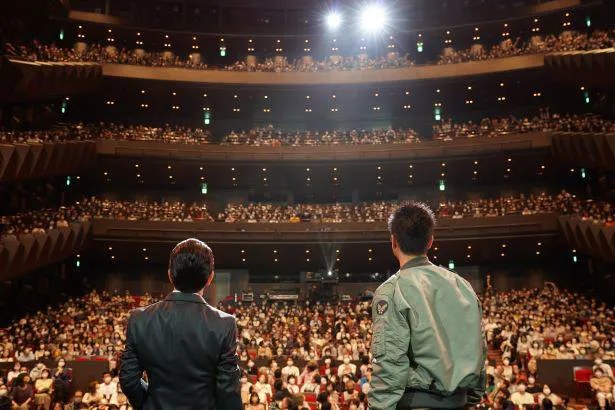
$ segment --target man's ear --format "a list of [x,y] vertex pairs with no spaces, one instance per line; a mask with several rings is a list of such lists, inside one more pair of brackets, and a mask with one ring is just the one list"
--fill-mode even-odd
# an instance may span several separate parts
[[434,236],[432,234],[427,245],[427,250],[428,252],[431,248],[433,244],[434,240]]
[[168,277],[169,281],[173,286],[174,284],[172,278],[171,270],[169,268],[168,273]]
[[212,270],[208,279],[205,286],[208,287],[210,286],[213,281],[215,276],[215,272]]

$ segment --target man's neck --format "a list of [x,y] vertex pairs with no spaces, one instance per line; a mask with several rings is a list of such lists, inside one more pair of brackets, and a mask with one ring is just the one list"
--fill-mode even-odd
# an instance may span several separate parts
[[[204,289],[202,289],[198,291],[193,293],[194,294],[203,297],[203,293]],[[182,292],[179,290],[175,288],[173,290],[174,293],[190,293],[188,292]]]
[[400,264],[400,270],[406,263],[410,262],[410,261],[420,257],[425,256],[426,255],[416,255],[404,254],[402,252],[398,258],[398,260]]

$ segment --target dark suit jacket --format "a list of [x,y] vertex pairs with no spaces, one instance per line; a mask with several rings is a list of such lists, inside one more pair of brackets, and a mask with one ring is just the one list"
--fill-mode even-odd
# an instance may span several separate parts
[[[135,409],[167,410],[202,409],[234,410],[243,408],[240,393],[240,372],[236,350],[237,327],[235,317],[218,310],[206,303],[201,296],[190,293],[172,292],[163,301],[132,311],[128,322],[125,349],[123,353],[119,377],[121,388]],[[147,373],[148,383],[147,391],[142,385],[143,370]]]

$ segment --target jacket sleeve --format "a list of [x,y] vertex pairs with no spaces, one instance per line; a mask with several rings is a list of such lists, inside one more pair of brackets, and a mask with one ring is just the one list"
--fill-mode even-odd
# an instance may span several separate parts
[[373,301],[372,311],[373,321],[372,360],[373,370],[368,397],[370,409],[379,410],[394,410],[405,391],[407,385],[409,372],[409,360],[408,353],[410,342],[410,327],[407,308],[398,309],[394,302],[392,295],[383,290],[382,294],[378,291]]
[[216,399],[217,409],[239,410],[243,409],[240,390],[240,370],[238,365],[237,346],[237,326],[234,316],[227,319],[229,324],[227,332],[223,339],[220,358],[217,367],[217,386]]
[[119,375],[121,387],[133,408],[138,409],[142,409],[145,396],[145,392],[142,386],[141,380],[143,375],[143,368],[139,361],[136,345],[136,339],[135,330],[136,322],[135,318],[138,311],[133,311],[130,316],[127,327],[125,348],[122,354],[122,358]]
[[479,376],[473,384],[468,387],[467,400],[468,398],[468,404],[473,405],[479,404],[486,391],[486,369],[485,362],[487,358],[488,349],[486,340],[485,329],[482,320],[482,308],[479,301],[479,310],[480,314],[478,318],[480,322],[481,334],[481,341],[480,352],[481,358]]

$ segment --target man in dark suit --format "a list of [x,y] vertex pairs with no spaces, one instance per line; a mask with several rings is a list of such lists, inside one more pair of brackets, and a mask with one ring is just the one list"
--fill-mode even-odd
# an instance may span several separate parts
[[[168,275],[175,289],[165,300],[133,311],[128,321],[125,349],[123,353],[120,371],[120,386],[135,409],[160,409],[164,410],[203,409],[234,410],[243,408],[240,393],[240,372],[236,350],[237,327],[234,316],[224,313],[207,304],[203,298],[203,290],[212,283],[214,275],[214,258],[211,249],[200,240],[188,239],[177,244],[171,252]],[[144,370],[148,381],[142,379]]]

